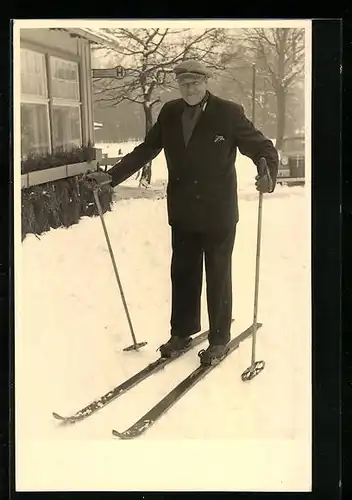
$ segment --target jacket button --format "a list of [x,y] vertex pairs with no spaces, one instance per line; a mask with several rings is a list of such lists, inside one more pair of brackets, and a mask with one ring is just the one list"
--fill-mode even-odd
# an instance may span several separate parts
[[196,199],[200,199],[200,195],[197,194],[196,197]]
[[194,180],[194,184],[198,184],[198,180]]

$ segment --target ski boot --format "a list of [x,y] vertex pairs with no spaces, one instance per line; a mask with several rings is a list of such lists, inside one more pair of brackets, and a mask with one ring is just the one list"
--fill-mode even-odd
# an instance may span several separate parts
[[198,355],[200,358],[200,363],[203,365],[213,365],[220,361],[227,355],[228,349],[228,344],[220,344],[216,345],[209,345],[207,349],[203,349],[199,351]]
[[192,339],[190,336],[184,337],[175,336],[171,336],[171,338],[164,344],[160,346],[158,350],[160,351],[162,357],[170,358],[175,357],[181,353],[187,348],[188,348],[192,341]]

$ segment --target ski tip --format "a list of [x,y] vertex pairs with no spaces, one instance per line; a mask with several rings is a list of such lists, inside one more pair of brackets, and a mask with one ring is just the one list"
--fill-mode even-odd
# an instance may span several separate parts
[[135,437],[139,436],[139,432],[135,433],[127,431],[121,432],[114,430],[112,430],[113,437],[114,436],[124,440],[132,439]]
[[53,412],[52,415],[55,419],[62,421],[65,421],[66,419],[66,417],[64,417],[55,412]]
[[124,433],[121,433],[115,430],[112,430],[112,435],[116,437],[119,437],[121,439],[126,439],[126,436],[125,438]]
[[76,418],[70,417],[65,417],[60,415],[55,412],[52,413],[52,414],[55,419],[58,420],[64,424],[72,424],[76,422],[77,420]]

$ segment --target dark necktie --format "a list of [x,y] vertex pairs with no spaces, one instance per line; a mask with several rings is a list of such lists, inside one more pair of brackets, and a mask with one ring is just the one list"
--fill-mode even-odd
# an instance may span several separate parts
[[185,144],[187,146],[193,132],[195,126],[202,112],[201,108],[201,104],[195,105],[197,106],[192,106],[186,105],[182,116],[182,120],[183,132]]

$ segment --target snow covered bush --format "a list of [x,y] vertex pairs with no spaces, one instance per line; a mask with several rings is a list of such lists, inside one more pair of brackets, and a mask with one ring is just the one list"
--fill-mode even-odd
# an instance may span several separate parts
[[[94,201],[93,193],[83,175],[59,180],[27,188],[22,190],[21,197],[22,213],[21,211],[22,223],[22,242],[28,233],[39,235],[53,228],[64,227],[69,227],[74,224],[78,223],[81,217],[86,216],[90,217],[98,214]],[[100,200],[103,212],[111,210],[112,197],[113,189],[109,186],[105,186],[100,193]]]

